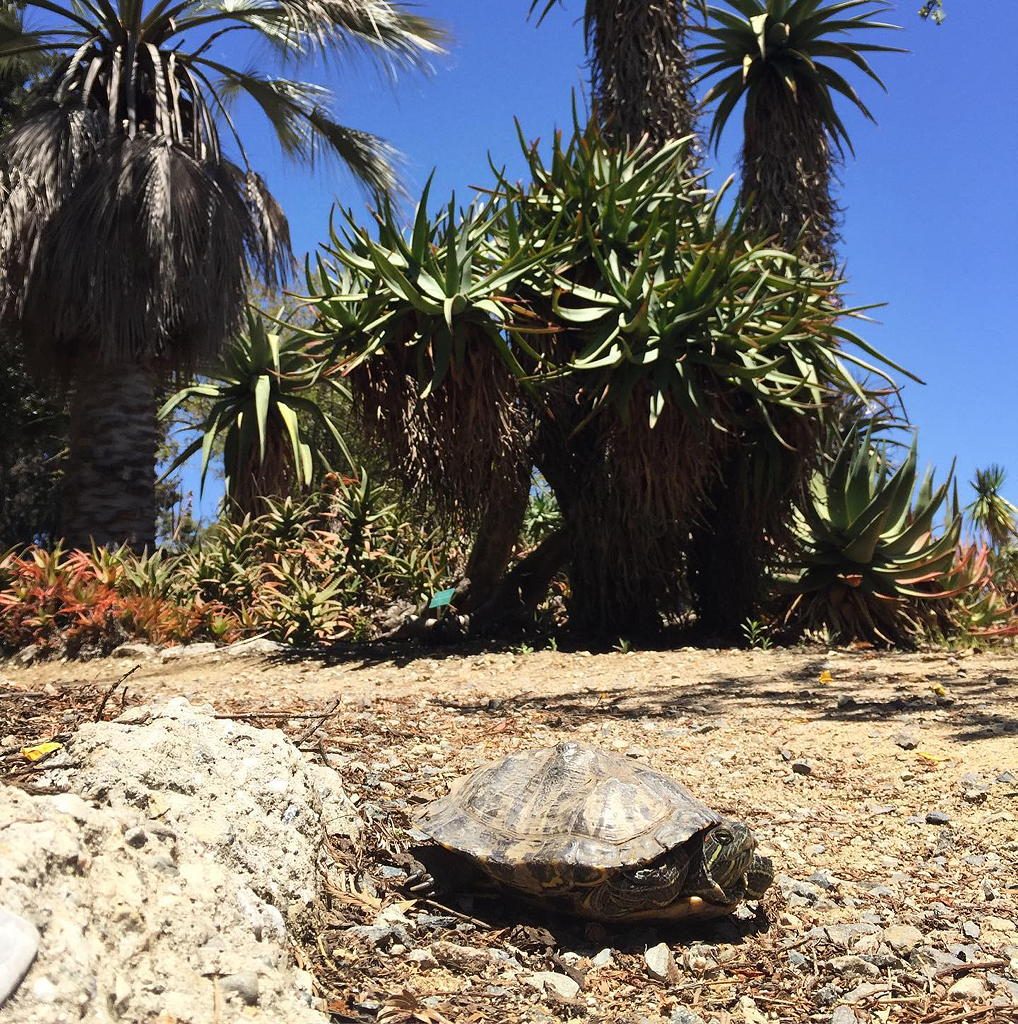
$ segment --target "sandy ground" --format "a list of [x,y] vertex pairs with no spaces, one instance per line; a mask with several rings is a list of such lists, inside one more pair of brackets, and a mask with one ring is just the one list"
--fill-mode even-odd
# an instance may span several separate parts
[[[984,1024],[1018,1020],[1018,658],[1009,647],[988,653],[897,654],[813,651],[531,652],[402,653],[328,660],[238,659],[219,654],[145,661],[112,691],[133,660],[0,667],[0,744],[9,748],[72,727],[77,714],[92,714],[100,695],[109,691],[108,708],[179,694],[286,730],[340,771],[370,824],[360,849],[333,852],[349,868],[349,886],[329,893],[334,925],[306,948],[337,1021],[429,1022],[586,1020],[694,1024],[903,1021],[912,1024]],[[607,930],[479,895],[442,892],[432,904],[399,892],[398,856],[413,807],[444,791],[451,778],[507,752],[575,738],[641,759],[677,777],[717,810],[750,823],[780,877],[761,905],[717,924],[681,931],[665,926]],[[649,969],[644,952],[664,941],[676,965],[663,979]]]

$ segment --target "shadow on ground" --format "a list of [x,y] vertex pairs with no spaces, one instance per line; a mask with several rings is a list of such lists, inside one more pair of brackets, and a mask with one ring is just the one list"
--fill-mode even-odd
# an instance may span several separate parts
[[[827,721],[907,722],[912,716],[944,710],[948,713],[943,725],[960,740],[992,739],[1008,733],[1018,733],[1018,685],[1014,680],[986,677],[960,683],[951,677],[951,694],[936,692],[936,683],[919,692],[903,692],[892,696],[867,697],[864,679],[855,694],[845,686],[817,688],[818,666],[808,665],[803,669],[785,676],[777,686],[773,677],[712,677],[695,681],[679,681],[640,687],[588,688],[582,691],[553,694],[528,694],[474,702],[435,697],[433,702],[450,711],[499,719],[519,712],[542,712],[547,725],[564,728],[605,719],[649,719],[692,718],[707,732],[713,722],[755,705],[766,705],[776,713],[804,715]],[[802,679],[802,685],[792,684],[791,679]]]

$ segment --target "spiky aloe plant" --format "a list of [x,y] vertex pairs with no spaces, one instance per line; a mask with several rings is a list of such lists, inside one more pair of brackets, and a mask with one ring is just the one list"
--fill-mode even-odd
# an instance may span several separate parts
[[[802,506],[798,525],[797,578],[789,585],[793,596],[786,619],[805,629],[825,628],[839,640],[862,639],[883,644],[908,645],[939,625],[937,603],[953,598],[958,589],[949,585],[961,531],[961,518],[956,502],[949,506],[952,473],[939,487],[934,487],[932,471],[917,479],[917,444],[914,438],[903,461],[896,466],[872,430],[851,430],[829,468],[817,472]],[[946,508],[948,521],[937,534],[935,519]]]
[[167,471],[171,472],[201,450],[201,486],[203,490],[216,441],[223,441],[228,497],[241,517],[261,510],[259,497],[286,494],[292,486],[306,490],[314,481],[317,467],[330,468],[322,451],[314,451],[304,438],[302,419],[312,419],[322,426],[350,465],[352,460],[336,422],[314,400],[314,387],[325,386],[347,395],[344,385],[328,372],[321,354],[316,354],[303,333],[291,329],[284,321],[271,321],[256,311],[248,309],[246,330],[236,335],[225,350],[220,364],[206,378],[175,393],[158,413],[162,419],[189,401],[202,400],[209,404],[207,415],[198,428],[202,434],[179,454]]
[[796,447],[796,421],[806,422],[838,393],[863,391],[848,368],[873,351],[847,329],[834,282],[811,271],[794,255],[754,242],[738,215],[722,216],[719,197],[709,195],[682,142],[622,151],[606,147],[594,127],[554,141],[549,158],[523,140],[530,181],[519,185],[500,174],[487,202],[460,217],[453,208],[431,220],[423,203],[406,238],[388,209],[381,211],[377,236],[350,223],[308,279],[323,335],[332,337],[369,423],[387,445],[395,465],[436,498],[451,495],[467,509],[487,500],[505,465],[536,465],[557,496],[569,540],[574,621],[593,629],[646,629],[658,615],[679,609],[682,549],[720,454],[734,443],[740,423],[753,422],[779,445]]
[[992,463],[988,468],[976,470],[975,478],[970,485],[975,493],[975,499],[966,509],[974,532],[984,537],[994,551],[1000,550],[1018,538],[1018,508],[1001,493],[1006,477],[1004,467]]

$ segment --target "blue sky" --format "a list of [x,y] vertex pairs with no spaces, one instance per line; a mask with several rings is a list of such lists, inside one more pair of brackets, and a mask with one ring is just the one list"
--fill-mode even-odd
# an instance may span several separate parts
[[[947,0],[948,21],[939,28],[916,17],[917,0],[910,0],[883,17],[904,27],[885,40],[908,49],[909,54],[875,54],[871,62],[887,86],[887,94],[855,72],[849,76],[877,119],[875,126],[844,103],[841,111],[856,149],[842,167],[839,199],[845,210],[841,253],[848,270],[847,302],[888,304],[873,314],[881,322],[861,328],[866,339],[926,382],[906,386],[905,401],[913,422],[919,427],[921,460],[945,472],[955,456],[965,502],[974,468],[998,461],[1010,469],[1006,493],[1018,502],[1018,460],[1013,458],[1018,430],[1018,375],[1015,371],[1018,318],[1011,316],[1018,291],[1011,248],[1018,237],[1018,121],[1012,104],[1018,92],[1018,65],[1010,42],[1018,37],[1018,4],[1013,0]],[[435,59],[433,75],[401,72],[394,86],[362,58],[319,69],[318,78],[337,89],[339,121],[383,135],[405,155],[404,178],[412,195],[435,169],[434,202],[454,190],[462,197],[490,180],[487,157],[522,174],[513,119],[519,117],[528,138],[549,137],[555,128],[570,126],[572,92],[586,89],[580,0],[566,0],[539,28],[526,18],[529,0],[421,0],[419,11],[443,23],[454,37],[449,55]],[[289,216],[295,251],[300,255],[324,240],[332,202],[364,209],[364,197],[345,172],[326,164],[311,174],[282,161],[266,129],[252,114],[249,152]],[[716,185],[735,170],[741,119],[731,118],[720,152],[710,156]],[[201,505],[206,516],[213,512],[217,495],[210,489]]]

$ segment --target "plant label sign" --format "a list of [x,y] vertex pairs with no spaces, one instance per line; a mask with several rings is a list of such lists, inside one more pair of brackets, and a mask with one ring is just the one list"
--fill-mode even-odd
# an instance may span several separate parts
[[455,588],[445,589],[434,594],[429,603],[428,608],[435,609],[451,605],[453,599],[455,595]]

